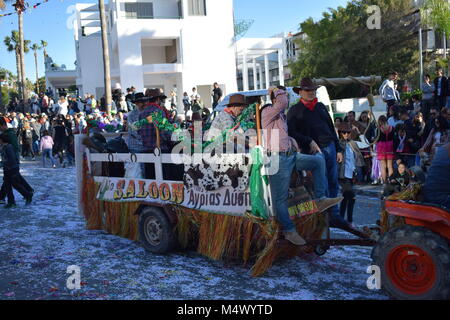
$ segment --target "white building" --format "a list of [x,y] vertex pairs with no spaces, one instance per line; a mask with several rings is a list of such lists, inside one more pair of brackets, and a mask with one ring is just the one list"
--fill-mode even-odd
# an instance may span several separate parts
[[238,41],[236,45],[237,49],[238,87],[238,89],[243,91],[267,88],[272,85],[285,85],[285,82],[291,79],[291,73],[289,67],[289,63],[296,60],[299,52],[295,42],[299,38],[304,37],[304,33],[288,34],[281,34],[268,38],[243,38]]
[[[233,0],[111,0],[107,8],[111,74],[111,87],[119,83],[124,91],[128,87],[134,86],[138,92],[149,88],[162,87],[167,95],[175,88],[178,93],[178,106],[182,109],[182,97],[184,91],[190,93],[195,86],[207,107],[211,106],[211,92],[213,83],[218,82],[225,94],[237,91],[234,34]],[[102,50],[98,4],[76,4],[77,17],[74,23],[77,63],[77,73],[76,84],[81,94],[89,93],[100,97],[104,94]]]

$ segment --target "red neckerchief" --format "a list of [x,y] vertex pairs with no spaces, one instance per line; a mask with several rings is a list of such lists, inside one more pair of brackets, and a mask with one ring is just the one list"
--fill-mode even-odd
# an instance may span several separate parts
[[314,111],[314,109],[318,102],[318,98],[316,98],[312,101],[307,101],[302,98],[301,99],[302,104],[304,104],[306,108],[307,108],[311,111]]
[[145,109],[146,108],[150,106],[152,106],[156,107],[164,113],[167,119],[171,118],[170,117],[169,112],[163,107],[155,103],[149,103],[145,105]]

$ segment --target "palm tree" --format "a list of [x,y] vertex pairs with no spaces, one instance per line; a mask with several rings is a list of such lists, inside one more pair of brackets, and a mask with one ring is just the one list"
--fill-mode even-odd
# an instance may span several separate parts
[[25,0],[0,0],[0,9],[4,9],[7,2],[13,2],[13,6],[14,6],[18,16],[19,41],[19,45],[20,57],[19,55],[21,76],[20,87],[22,88],[21,92],[21,96],[24,102],[27,96],[27,90],[25,85],[25,81],[22,79],[26,79],[25,70],[25,64],[24,60],[25,46],[23,31],[23,11],[25,11]]
[[38,44],[34,43],[31,47],[31,48],[34,52],[35,61],[36,75],[36,91],[38,95],[39,93],[39,84],[38,67],[37,54],[37,50],[40,50],[41,48]]
[[45,60],[45,59],[47,55],[46,48],[48,44],[46,41],[42,40],[40,40],[41,46],[43,50],[44,56],[44,62]]
[[[17,75],[19,91],[22,97],[22,83],[24,83],[22,80],[23,75],[22,70],[20,55],[20,47],[19,32],[15,30],[14,30],[12,31],[11,32],[11,36],[6,36],[4,39],[4,43],[6,46],[8,51],[11,52],[15,52],[16,57],[16,61]],[[25,40],[24,43],[24,51],[26,54],[29,50],[28,46],[30,42],[29,40]]]

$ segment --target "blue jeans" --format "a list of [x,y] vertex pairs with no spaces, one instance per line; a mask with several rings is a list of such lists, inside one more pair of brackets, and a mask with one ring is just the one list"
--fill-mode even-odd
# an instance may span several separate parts
[[323,159],[320,155],[307,155],[299,153],[295,153],[289,156],[283,155],[279,155],[279,169],[276,174],[269,176],[272,199],[274,208],[276,212],[277,218],[281,225],[284,232],[288,232],[295,231],[295,226],[289,216],[288,207],[289,186],[292,173],[294,169],[299,170],[307,170],[313,172],[315,193],[317,199],[325,198],[327,189],[327,182],[325,176],[325,163]]
[[56,165],[56,162],[52,154],[52,149],[44,149],[43,152],[42,157],[43,165],[45,168],[46,158],[47,156],[51,161],[52,165]]
[[321,199],[326,198],[326,196],[328,185],[326,175],[326,166],[325,162],[323,158],[320,154],[312,155],[297,153],[296,160],[296,170],[301,171],[311,171],[313,175],[314,187],[315,199]]
[[284,232],[291,232],[296,230],[294,223],[290,220],[288,209],[288,204],[289,186],[292,172],[296,164],[296,154],[290,155],[292,156],[279,155],[279,169],[277,173],[273,175],[269,176],[271,193],[273,204],[277,217],[277,219],[281,225]]
[[[326,196],[329,198],[335,198],[338,196],[339,186],[338,178],[337,155],[336,148],[334,142],[321,149],[323,154],[321,154],[325,161],[326,165],[326,173],[328,185]],[[331,208],[331,212],[335,214],[339,214],[339,209],[337,205]]]

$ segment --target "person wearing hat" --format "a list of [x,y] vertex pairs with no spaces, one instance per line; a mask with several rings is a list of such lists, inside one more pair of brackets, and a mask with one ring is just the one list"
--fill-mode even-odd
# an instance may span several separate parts
[[342,189],[342,193],[344,198],[340,206],[340,216],[344,219],[347,212],[347,219],[348,223],[353,224],[353,210],[356,199],[356,195],[353,189],[353,181],[356,171],[356,167],[364,165],[364,158],[357,145],[351,138],[352,128],[351,124],[347,122],[343,122],[338,127],[338,129],[340,140],[339,140],[341,148],[343,151],[343,160],[339,165],[338,171],[339,173],[339,181]]
[[[167,110],[163,106],[164,102],[167,97],[162,93],[160,89],[157,88],[153,89],[147,89],[145,95],[148,99],[148,101],[139,115],[139,121],[147,118],[154,113],[160,112],[163,118],[169,119]],[[153,152],[157,146],[156,131],[155,127],[153,123],[148,124],[144,125],[137,131],[141,137],[145,151],[149,153]],[[161,132],[161,143],[160,148],[163,153],[170,151],[171,135],[166,132]]]
[[280,222],[285,239],[296,245],[302,246],[306,244],[305,240],[298,234],[294,223],[290,218],[288,210],[289,183],[294,168],[299,171],[306,170],[312,171],[314,180],[315,197],[318,208],[321,212],[338,203],[342,200],[341,198],[331,199],[326,198],[327,180],[326,182],[325,160],[319,155],[308,155],[299,153],[299,149],[296,141],[289,136],[285,112],[288,106],[288,99],[285,87],[270,87],[268,91],[273,104],[265,105],[261,113],[261,124],[264,131],[265,147],[267,152],[274,156],[278,156],[278,172],[269,176],[272,198],[278,221]]
[[[289,135],[296,140],[303,153],[314,154],[320,153],[325,159],[328,184],[327,197],[336,199],[339,189],[337,163],[341,163],[343,158],[342,152],[333,122],[325,105],[318,101],[316,94],[318,87],[311,78],[303,78],[299,87],[293,88],[293,91],[301,96],[300,102],[290,108],[287,117]],[[338,216],[339,210],[337,206],[333,206],[331,210],[334,216]]]
[[[139,92],[133,95],[133,100],[131,101],[136,107],[135,109],[127,114],[127,120],[130,125],[138,121],[139,121],[139,115],[143,110],[145,105],[148,101],[148,97],[145,97],[144,93]],[[130,126],[128,126],[128,137],[127,144],[129,149],[131,153],[142,153],[145,149],[144,150],[142,139],[139,133]]]
[[237,94],[230,96],[229,102],[224,110],[220,112],[217,116],[213,121],[209,130],[205,132],[204,139],[206,141],[210,141],[222,135],[223,131],[231,129],[235,126],[236,119],[243,111],[248,105],[246,101],[245,96],[241,94]]

